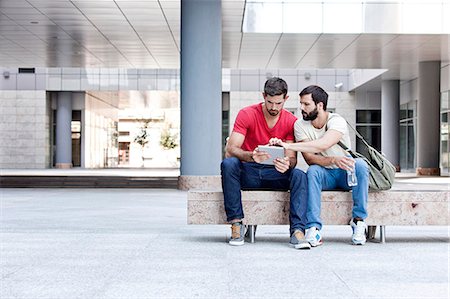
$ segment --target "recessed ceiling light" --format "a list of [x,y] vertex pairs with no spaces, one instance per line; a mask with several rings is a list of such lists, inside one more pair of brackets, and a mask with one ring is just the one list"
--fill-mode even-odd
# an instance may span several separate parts
[[39,24],[39,22],[37,21],[32,21],[29,23],[34,24]]

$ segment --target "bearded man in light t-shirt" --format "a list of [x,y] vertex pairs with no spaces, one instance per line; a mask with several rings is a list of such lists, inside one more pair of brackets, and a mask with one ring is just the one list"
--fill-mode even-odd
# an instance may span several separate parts
[[[304,234],[306,221],[307,181],[306,175],[301,169],[296,169],[297,157],[295,152],[291,150],[286,150],[284,158],[271,158],[267,152],[259,151],[257,146],[268,144],[271,138],[276,138],[288,143],[294,143],[294,124],[297,119],[291,112],[283,109],[285,102],[288,98],[287,93],[287,84],[283,79],[275,77],[267,80],[264,86],[263,102],[243,108],[237,115],[233,130],[227,142],[225,158],[221,164],[222,183],[225,209],[227,220],[231,225],[231,237],[229,241],[229,245],[243,245],[245,232],[243,223],[244,215],[241,197],[241,190],[290,190],[290,244],[294,247],[299,249],[307,243]],[[273,165],[268,165],[261,163],[269,159],[273,159]]]
[[[305,239],[311,247],[322,245],[322,237],[320,232],[322,225],[320,216],[321,206],[321,191],[338,189],[352,191],[353,204],[351,224],[352,232],[352,244],[359,245],[365,244],[366,240],[365,234],[367,227],[364,220],[367,216],[367,205],[369,182],[369,172],[367,164],[362,158],[353,159],[338,143],[340,142],[350,149],[351,145],[347,123],[345,119],[337,114],[326,111],[328,98],[328,94],[319,86],[311,85],[302,90],[299,95],[303,119],[299,119],[295,124],[294,129],[297,143],[289,144],[275,138],[269,143],[281,145],[286,149],[302,152],[305,161],[310,165],[307,171],[308,185],[308,195],[306,235]],[[347,170],[354,170],[357,180],[357,186],[349,186],[347,179]],[[308,247],[305,243],[303,248]]]

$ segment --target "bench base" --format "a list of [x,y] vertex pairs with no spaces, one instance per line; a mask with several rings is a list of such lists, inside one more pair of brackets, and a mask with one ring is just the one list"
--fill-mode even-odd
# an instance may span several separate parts
[[[245,225],[246,232],[245,235],[245,239],[251,243],[255,243],[257,225]],[[367,240],[374,240],[376,232],[377,226],[368,226],[366,234]],[[384,243],[386,242],[385,237],[385,226],[381,224],[380,229],[380,243]]]

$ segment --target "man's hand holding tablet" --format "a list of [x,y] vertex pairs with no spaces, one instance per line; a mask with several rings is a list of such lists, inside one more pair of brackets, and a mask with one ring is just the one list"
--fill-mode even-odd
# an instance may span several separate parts
[[270,165],[274,165],[274,160],[278,158],[280,159],[284,159],[284,148],[279,146],[259,145],[255,150],[253,155],[255,162],[262,164]]

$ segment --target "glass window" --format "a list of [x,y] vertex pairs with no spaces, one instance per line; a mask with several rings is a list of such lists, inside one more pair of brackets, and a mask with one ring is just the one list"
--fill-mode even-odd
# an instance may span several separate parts
[[440,138],[441,142],[440,151],[440,162],[442,174],[444,174],[449,175],[450,173],[450,161],[449,163],[450,157],[450,137],[449,126],[450,112],[443,112],[445,113],[441,113],[441,117]]
[[[365,126],[358,125],[357,130],[371,146],[375,148],[380,151],[381,151],[381,125],[369,126]],[[357,138],[356,143],[356,148],[358,152],[364,155],[367,153],[367,148],[359,138]]]
[[[356,110],[356,129],[363,137],[368,143],[381,152],[381,110]],[[356,143],[356,150],[362,154],[366,154],[367,150],[362,141],[357,138]]]
[[441,111],[449,109],[450,105],[450,92],[443,92],[441,96]]
[[409,120],[407,124],[408,134],[408,142],[407,147],[408,145],[408,151],[407,168],[410,169],[415,169],[415,156],[416,158],[415,151],[415,142],[414,125],[413,120]]
[[381,124],[381,110],[357,110],[356,121],[358,123],[376,123]]
[[450,175],[450,133],[449,129],[450,113],[450,91],[446,91],[441,94],[441,114],[440,120],[441,118],[440,129],[440,155],[441,175]]
[[408,155],[407,144],[408,131],[407,130],[407,124],[401,121],[400,126],[400,140],[399,144],[400,148],[400,167],[402,170],[407,169],[407,159]]
[[[322,24],[323,26],[322,13],[322,3],[284,3],[283,8],[283,16],[282,20],[283,24],[283,33],[320,33],[323,31]],[[299,18],[299,12],[309,12],[303,14]]]
[[409,103],[401,105],[400,108],[400,166],[402,170],[411,170],[416,168],[416,157],[415,153],[416,149],[415,145],[416,137],[415,123],[417,115],[416,113],[417,109],[417,105],[416,101],[414,101]]
[[362,3],[325,3],[323,7],[323,32],[332,33],[358,33],[362,32],[362,26],[363,16]]
[[407,104],[405,104],[400,106],[400,111],[399,118],[400,120],[404,120],[408,118],[408,109]]

